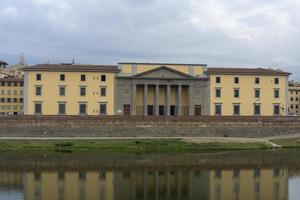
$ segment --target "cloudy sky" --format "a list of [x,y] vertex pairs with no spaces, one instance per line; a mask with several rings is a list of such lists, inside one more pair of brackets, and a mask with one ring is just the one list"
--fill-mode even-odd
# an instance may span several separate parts
[[12,64],[17,62],[19,53],[23,51],[29,64],[44,63],[71,62],[73,57],[77,63],[112,64],[123,61],[199,63],[205,63],[209,66],[234,67],[251,67],[256,66],[281,68],[294,73],[292,78],[300,79],[300,0],[294,0],[165,0],[0,0],[0,60],[4,60]]

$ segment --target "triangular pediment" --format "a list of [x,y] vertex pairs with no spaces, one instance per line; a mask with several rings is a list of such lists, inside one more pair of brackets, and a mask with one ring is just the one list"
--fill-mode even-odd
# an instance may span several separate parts
[[161,78],[170,79],[180,79],[185,78],[183,79],[191,78],[195,78],[192,76],[179,71],[173,69],[165,66],[162,66],[148,71],[137,74],[132,77],[137,78],[156,78],[163,79]]

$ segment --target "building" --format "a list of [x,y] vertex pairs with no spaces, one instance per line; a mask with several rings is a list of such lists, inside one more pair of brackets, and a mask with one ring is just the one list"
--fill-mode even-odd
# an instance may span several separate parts
[[95,115],[146,115],[185,116],[215,115],[230,116],[265,116],[288,115],[289,100],[288,89],[288,81],[289,73],[277,69],[255,68],[209,68],[204,64],[147,63],[119,63],[118,66],[108,65],[46,64],[23,68],[25,75],[25,95],[24,114],[33,114],[55,115],[59,114],[74,115],[82,114]]
[[109,65],[89,65],[67,64],[42,64],[23,68],[25,85],[24,96],[24,114],[61,115],[114,115],[114,102],[115,90],[114,86],[115,76],[119,71],[117,66]]
[[8,63],[5,62],[0,60],[0,69],[5,69],[8,64]]
[[289,84],[289,113],[292,115],[299,115],[300,113],[300,83],[292,81],[290,81]]
[[23,79],[21,78],[0,78],[0,114],[3,115],[12,115],[23,114]]
[[207,66],[202,64],[181,64],[159,63],[119,63],[120,73],[116,78],[116,87],[117,91],[116,96],[116,114],[129,115],[209,115],[210,108],[209,99],[209,79],[206,73]]
[[224,115],[228,116],[233,115],[251,116],[256,115],[268,116],[277,115],[288,115],[289,100],[288,99],[288,80],[290,73],[284,72],[280,70],[260,68],[208,68],[208,74],[210,78],[210,115]]

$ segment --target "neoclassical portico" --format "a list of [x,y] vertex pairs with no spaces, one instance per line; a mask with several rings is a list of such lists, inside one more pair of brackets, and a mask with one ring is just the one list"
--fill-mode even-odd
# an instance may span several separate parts
[[176,115],[209,115],[209,89],[208,84],[209,80],[205,77],[195,77],[172,69],[167,67],[160,67],[155,69],[131,76],[121,76],[117,77],[116,107],[116,114],[129,115]]

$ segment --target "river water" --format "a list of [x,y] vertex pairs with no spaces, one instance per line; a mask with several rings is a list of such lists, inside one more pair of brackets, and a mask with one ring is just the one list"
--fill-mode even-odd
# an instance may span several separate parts
[[273,151],[249,151],[219,152],[192,154],[155,154],[135,155],[99,153],[0,153],[0,199],[7,200],[101,200],[154,200],[158,199],[181,200],[204,200],[208,199],[225,200],[239,199],[244,200],[270,200],[283,199],[300,200],[300,151],[296,150]]

